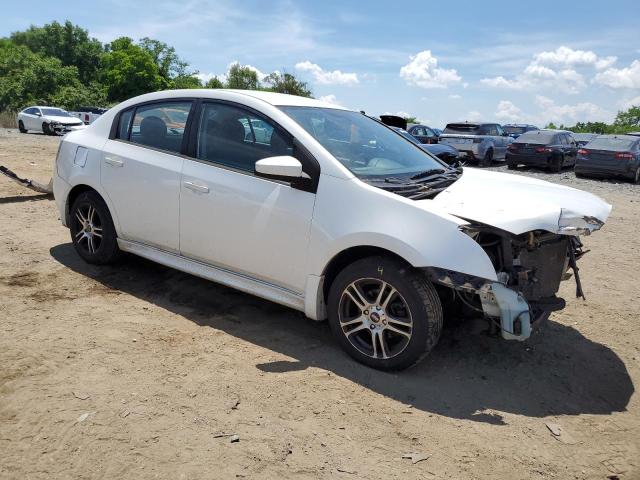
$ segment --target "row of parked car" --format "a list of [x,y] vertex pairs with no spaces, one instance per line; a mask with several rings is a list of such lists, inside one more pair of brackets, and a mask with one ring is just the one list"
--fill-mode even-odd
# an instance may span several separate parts
[[464,161],[476,162],[482,166],[490,166],[494,160],[505,162],[510,170],[522,166],[534,166],[557,172],[566,167],[573,167],[577,176],[610,177],[622,177],[640,184],[640,132],[634,132],[624,135],[600,135],[588,133],[579,134],[563,130],[540,129],[534,125],[524,124],[501,125],[496,123],[468,122],[448,123],[442,132],[423,124],[408,124],[400,117],[384,115],[379,119],[448,164]]

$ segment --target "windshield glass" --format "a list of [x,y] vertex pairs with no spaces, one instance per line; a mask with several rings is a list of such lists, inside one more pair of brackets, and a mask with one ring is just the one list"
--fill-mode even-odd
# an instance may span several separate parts
[[630,151],[633,145],[639,139],[620,136],[622,137],[612,136],[599,136],[588,143],[585,148],[614,151]]
[[534,131],[530,131],[523,134],[518,137],[516,143],[525,143],[546,145],[551,143],[555,135],[555,132]]
[[69,113],[64,110],[56,108],[41,108],[41,111],[44,116],[53,116],[68,117],[72,117]]
[[360,113],[350,111],[327,108],[283,106],[282,110],[299,124],[346,167],[358,177],[395,176],[409,176],[433,169],[449,170],[447,166],[411,142],[384,125]]

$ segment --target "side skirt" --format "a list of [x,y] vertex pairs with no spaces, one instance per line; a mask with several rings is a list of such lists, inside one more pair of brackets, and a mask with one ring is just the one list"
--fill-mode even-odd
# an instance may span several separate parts
[[225,269],[213,266],[136,242],[118,239],[118,246],[123,251],[131,253],[175,269],[218,283],[225,285],[243,292],[250,294],[305,312],[305,304],[304,297],[294,292],[260,280]]

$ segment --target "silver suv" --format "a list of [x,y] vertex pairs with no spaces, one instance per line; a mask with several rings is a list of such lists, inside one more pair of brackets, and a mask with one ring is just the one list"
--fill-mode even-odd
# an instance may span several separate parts
[[451,145],[459,150],[460,154],[467,157],[471,160],[476,160],[483,166],[489,166],[493,160],[497,160],[504,161],[508,145],[513,141],[498,123],[481,123],[463,122],[461,123],[453,123],[447,124],[442,135],[440,136],[439,143]]

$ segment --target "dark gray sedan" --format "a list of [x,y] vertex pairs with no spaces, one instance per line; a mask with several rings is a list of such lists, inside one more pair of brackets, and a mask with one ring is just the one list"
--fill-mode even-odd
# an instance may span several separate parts
[[629,135],[600,135],[579,150],[574,170],[577,176],[622,177],[629,179],[636,183],[640,183],[640,137]]

